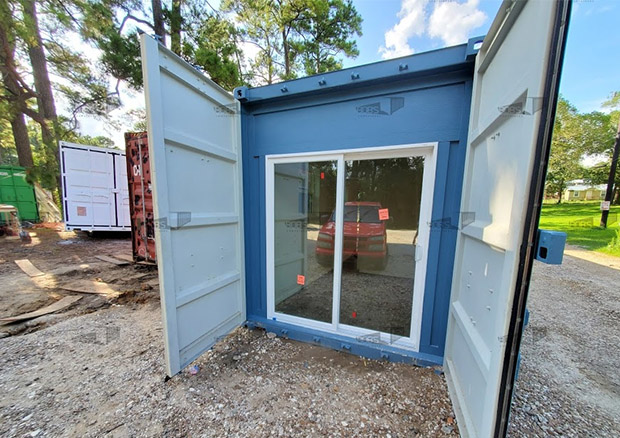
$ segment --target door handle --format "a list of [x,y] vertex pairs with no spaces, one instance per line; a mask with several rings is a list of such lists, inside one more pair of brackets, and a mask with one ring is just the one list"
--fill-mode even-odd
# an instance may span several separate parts
[[416,244],[415,247],[415,254],[414,258],[416,262],[421,261],[422,259],[422,247],[420,244]]

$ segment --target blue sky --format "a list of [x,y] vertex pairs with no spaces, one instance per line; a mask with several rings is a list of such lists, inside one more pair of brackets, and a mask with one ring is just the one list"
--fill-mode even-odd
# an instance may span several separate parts
[[[359,58],[343,60],[345,67],[379,61],[390,54],[381,51],[386,45],[386,34],[395,29],[388,37],[388,41],[397,43],[391,46],[391,55],[407,54],[408,49],[421,52],[463,42],[469,37],[485,35],[501,3],[499,0],[354,0],[354,4],[363,18],[363,36],[358,38]],[[614,91],[620,91],[620,0],[574,0],[561,85],[561,93],[582,112],[599,110],[602,102]],[[445,25],[457,21],[461,26]]]
[[[344,59],[344,66],[349,67],[379,61],[383,59],[431,50],[464,42],[470,37],[485,35],[500,5],[501,0],[352,0],[363,19],[363,35],[358,38],[359,56],[355,59]],[[601,110],[601,104],[614,91],[620,91],[620,31],[620,0],[574,0],[567,47],[561,83],[561,94],[582,112]],[[123,144],[122,132],[129,129],[133,123],[119,128],[87,116],[80,116],[81,131],[93,135],[108,135],[119,145]],[[143,93],[127,94],[123,91],[125,109],[144,107]],[[216,8],[219,1],[215,0],[211,2]]]

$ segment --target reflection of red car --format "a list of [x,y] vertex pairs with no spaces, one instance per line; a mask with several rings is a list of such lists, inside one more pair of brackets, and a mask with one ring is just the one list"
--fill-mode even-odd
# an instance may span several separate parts
[[[381,269],[386,268],[388,258],[387,237],[385,221],[379,219],[379,211],[382,207],[379,202],[346,202],[344,212],[344,226],[343,261],[353,257],[369,262]],[[334,212],[328,221],[324,224],[319,231],[316,247],[316,254],[318,262],[322,265],[330,267],[333,263],[335,226]]]

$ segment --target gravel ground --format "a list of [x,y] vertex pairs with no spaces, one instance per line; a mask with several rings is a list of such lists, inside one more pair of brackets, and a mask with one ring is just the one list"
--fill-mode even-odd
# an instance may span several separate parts
[[194,363],[199,369],[194,376],[187,371],[164,382],[162,333],[158,303],[112,307],[68,320],[28,335],[0,339],[3,352],[0,363],[0,436],[156,436],[253,437],[286,436],[373,437],[454,436],[458,434],[444,380],[431,369],[368,360],[335,351],[270,336],[259,330],[239,329]]
[[514,399],[509,432],[509,437],[620,437],[620,354],[617,349],[620,344],[620,270],[608,268],[618,259],[592,254],[597,263],[566,256],[562,266],[551,266],[536,262],[528,304],[531,313],[530,322],[524,333],[521,366]]
[[[33,321],[28,330],[0,339],[0,436],[191,436],[220,437],[313,436],[450,437],[458,434],[443,376],[430,369],[373,361],[309,345],[267,336],[264,332],[240,328],[195,362],[199,371],[194,375],[187,371],[164,382],[163,344],[159,303],[156,289],[129,293],[103,306],[51,315]],[[517,384],[509,432],[509,437],[616,437],[620,436],[620,357],[618,353],[620,318],[620,270],[614,269],[616,259],[573,253],[596,258],[596,263],[568,256],[561,267],[536,263],[529,303],[532,316],[524,334],[520,375]],[[43,240],[22,253],[0,250],[0,287],[15,281],[12,287],[1,287],[3,302],[24,280],[14,279],[25,274],[15,270],[13,258],[28,257],[45,271],[56,269],[65,260],[90,263],[96,249],[90,241],[70,245],[60,252],[54,240]],[[110,282],[131,277],[128,267],[110,267],[81,273],[88,279],[95,274]],[[103,242],[107,253],[127,243]],[[82,260],[70,260],[72,252],[78,252]],[[41,300],[30,284],[29,291],[35,299]]]

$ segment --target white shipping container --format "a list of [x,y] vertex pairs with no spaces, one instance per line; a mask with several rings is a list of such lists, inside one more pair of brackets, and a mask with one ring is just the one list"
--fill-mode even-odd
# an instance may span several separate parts
[[110,149],[60,141],[59,146],[61,175],[62,179],[63,215],[66,230],[97,231],[131,231],[128,185],[125,152],[118,149]]

